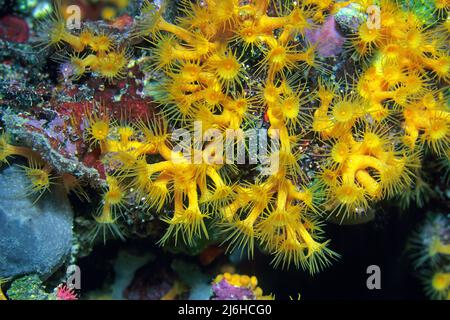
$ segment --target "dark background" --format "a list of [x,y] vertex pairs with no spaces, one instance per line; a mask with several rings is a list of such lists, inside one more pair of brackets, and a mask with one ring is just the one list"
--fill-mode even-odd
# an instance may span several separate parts
[[[331,240],[330,248],[342,255],[340,260],[335,261],[331,267],[313,276],[302,270],[293,268],[286,270],[274,269],[270,264],[272,258],[256,250],[254,260],[241,261],[236,267],[237,273],[257,276],[259,283],[265,294],[272,293],[276,299],[296,299],[300,292],[301,300],[334,299],[426,299],[418,274],[412,267],[410,256],[405,247],[413,231],[425,221],[427,211],[416,209],[403,213],[392,207],[389,211],[380,210],[374,220],[364,224],[354,225],[341,225],[329,223],[325,226],[326,237]],[[114,241],[96,247],[93,253],[78,263],[83,271],[83,291],[98,289],[114,277],[111,263],[115,258],[119,249],[126,249],[136,252],[150,250],[158,257],[159,262],[166,261],[166,270],[170,266],[170,259],[175,256],[156,248],[149,240],[130,240],[125,243]],[[381,270],[381,290],[369,290],[366,285],[366,280],[370,275],[366,271],[369,265],[378,265]],[[228,259],[223,255],[207,267],[202,267],[202,271],[214,278],[214,268]],[[177,257],[198,264],[197,257],[177,254]]]

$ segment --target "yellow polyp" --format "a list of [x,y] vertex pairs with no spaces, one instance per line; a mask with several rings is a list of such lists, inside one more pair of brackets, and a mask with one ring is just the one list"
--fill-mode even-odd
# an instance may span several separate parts
[[111,225],[116,223],[116,220],[112,212],[111,205],[111,204],[106,202],[103,206],[102,210],[100,215],[95,217],[95,221],[99,224],[104,225]]
[[50,185],[49,175],[46,171],[39,169],[29,169],[31,170],[27,170],[27,176],[29,177],[34,189],[39,190],[44,189],[48,189]]
[[264,33],[271,32],[276,29],[281,28],[287,24],[289,23],[289,19],[290,19],[288,16],[284,17],[270,17],[266,15],[263,15],[259,21],[259,24],[261,29],[261,33]]
[[240,285],[240,275],[236,274],[233,274],[231,277],[230,281],[229,279],[230,284],[237,286]]
[[358,170],[356,173],[356,178],[360,184],[364,187],[366,191],[371,197],[375,198],[379,198],[381,194],[381,188],[379,184],[375,179],[370,176],[370,174],[363,170]]
[[450,255],[450,244],[443,244],[440,239],[435,239],[430,247],[430,255],[434,256],[435,254]]
[[229,223],[232,221],[236,213],[239,209],[240,207],[240,203],[236,202],[233,202],[233,203],[225,207],[220,209],[223,221],[225,221]]
[[116,178],[114,178],[110,176],[107,177],[108,190],[104,195],[104,202],[112,206],[119,205],[123,203],[124,199],[124,194]]
[[161,210],[165,203],[169,195],[170,190],[169,192],[168,184],[171,180],[167,177],[164,177],[160,176],[155,182],[149,185],[148,184],[147,190],[149,195],[149,199],[147,201],[150,205],[156,208],[158,209],[156,210]]
[[213,281],[213,283],[218,283],[224,279],[224,275],[222,274],[218,274],[220,275],[217,275]]
[[2,289],[2,285],[8,282],[11,279],[6,279],[0,278],[0,301],[8,300],[8,299],[4,293],[3,293]]
[[235,83],[239,83],[242,76],[242,71],[241,64],[238,60],[236,56],[231,52],[226,52],[226,53],[219,55],[212,56],[209,60],[209,65],[215,73],[218,78],[222,81],[227,89]]
[[450,273],[448,273],[438,272],[434,274],[432,280],[432,285],[433,289],[439,292],[442,292],[448,290],[450,283]]
[[27,159],[29,163],[34,163],[41,166],[46,165],[39,153],[35,151],[28,147],[20,146],[16,146],[9,143],[9,139],[7,133],[2,133],[0,136],[0,162],[8,162],[8,157],[19,156],[23,157]]
[[353,209],[359,206],[365,206],[364,190],[361,188],[356,186],[353,181],[346,181],[341,184],[343,185],[333,187],[333,191],[335,195],[339,202],[351,209]]
[[98,141],[105,141],[109,133],[109,122],[99,120],[92,124],[91,129],[91,133],[93,138]]
[[109,7],[105,7],[101,12],[102,19],[107,20],[105,21],[110,21],[114,19],[117,15],[117,12],[115,8],[111,7],[107,6]]
[[104,53],[108,51],[112,48],[113,43],[111,39],[107,35],[103,34],[99,34],[101,35],[92,36],[89,40],[88,44],[91,48],[94,51],[100,53]]
[[306,245],[308,250],[307,257],[311,256],[321,251],[323,246],[319,243],[314,240],[311,235],[306,229],[303,224],[299,223],[298,226],[299,230],[298,231],[299,233]]
[[334,105],[332,112],[335,120],[339,122],[347,122],[352,120],[354,116],[354,109],[353,105],[347,102],[341,102]]
[[127,52],[124,50],[115,52],[115,51],[109,52],[103,56],[101,56],[97,59],[97,63],[95,67],[95,71],[99,72],[101,76],[111,81],[114,79],[119,79],[125,77],[126,73],[125,72],[128,62]]
[[167,57],[171,59],[169,60],[174,60],[178,59],[183,60],[197,60],[202,58],[205,54],[204,52],[200,52],[189,48],[186,48],[180,45],[177,45],[171,49],[171,52],[169,52]]
[[258,218],[262,213],[262,210],[258,207],[253,208],[245,219],[232,222],[232,224],[236,230],[228,240],[230,240],[230,246],[237,249],[242,249],[246,248],[249,257],[253,257],[254,252],[255,236],[255,223]]
[[98,63],[98,57],[95,55],[91,54],[81,59],[81,65],[85,68],[91,68],[94,70],[95,70]]
[[81,200],[90,202],[90,199],[88,195],[84,189],[83,191],[82,182],[73,175],[68,173],[63,173],[61,176],[62,181],[64,188],[67,194],[68,193],[72,192]]
[[61,38],[61,40],[69,44],[76,52],[80,52],[84,50],[85,49],[85,45],[82,42],[79,37],[74,35],[67,31],[64,31]]
[[[317,196],[316,192],[310,189],[305,188],[304,190],[297,192],[296,191],[293,195],[296,199],[301,201],[312,210],[315,212],[319,212],[318,211],[314,203],[314,199],[316,195]],[[289,194],[292,195],[292,193]]]
[[210,178],[211,178],[213,182],[216,187],[225,187],[226,185],[219,173],[213,167],[209,166],[207,167],[206,168],[206,175]]
[[347,158],[350,154],[350,150],[349,146],[345,143],[343,142],[339,142],[334,145],[331,152],[331,156],[334,161],[339,164],[343,163]]
[[257,288],[258,283],[258,279],[254,276],[253,275],[250,279],[250,282],[251,286],[255,288],[256,286]]
[[251,284],[250,280],[251,281],[250,277],[246,275],[242,275],[240,278],[240,285],[242,286],[246,286],[244,287],[251,285]]
[[122,126],[118,128],[117,129],[117,133],[118,133],[120,137],[120,141],[123,146],[127,145],[130,141],[129,140],[135,133],[134,129],[130,126]]
[[161,30],[171,33],[187,43],[191,43],[195,42],[196,38],[196,36],[190,32],[182,28],[168,22],[161,18],[160,19],[158,23],[158,29]]
[[80,42],[85,46],[88,46],[92,41],[94,37],[94,34],[88,29],[83,29],[80,34],[79,37]]

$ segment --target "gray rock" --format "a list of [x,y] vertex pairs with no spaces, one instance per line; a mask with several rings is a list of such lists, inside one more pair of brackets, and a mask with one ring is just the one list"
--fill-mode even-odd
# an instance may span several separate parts
[[335,14],[335,20],[340,30],[344,35],[353,34],[357,32],[361,24],[367,22],[367,15],[359,9],[359,5],[353,3],[341,9]]
[[12,166],[0,172],[0,278],[14,277],[20,275],[35,273],[44,278],[48,277],[56,268],[62,264],[70,251],[72,243],[72,233],[73,213],[68,199],[62,187],[58,185],[52,185],[51,192],[47,192],[35,203],[35,196],[26,196],[28,180],[19,167]]

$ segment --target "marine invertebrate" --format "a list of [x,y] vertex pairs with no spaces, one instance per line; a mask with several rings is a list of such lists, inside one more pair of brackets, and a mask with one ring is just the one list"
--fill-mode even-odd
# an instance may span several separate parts
[[[153,3],[146,1],[132,31],[125,30],[121,35],[100,23],[83,24],[81,31],[68,30],[59,8],[47,22],[42,46],[56,49],[64,62],[63,74],[84,84],[86,74],[97,75],[111,82],[126,75],[145,85],[145,90],[137,89],[136,95],[149,94],[156,102],[159,115],[128,117],[122,107],[139,105],[141,109],[154,111],[144,103],[132,104],[135,97],[127,97],[126,84],[115,87],[110,82],[105,93],[86,93],[88,88],[64,81],[64,90],[71,89],[64,99],[85,100],[102,96],[117,100],[118,109],[104,108],[96,103],[85,109],[56,106],[50,107],[69,116],[84,153],[78,156],[76,145],[69,153],[96,168],[104,179],[98,209],[94,214],[97,225],[93,234],[102,233],[105,241],[107,229],[122,238],[126,230],[119,222],[133,220],[126,207],[145,206],[168,226],[159,243],[163,245],[182,242],[191,248],[214,233],[232,250],[239,250],[251,258],[257,246],[272,256],[273,266],[303,268],[313,274],[328,266],[338,255],[330,249],[330,241],[323,234],[323,221],[327,214],[337,214],[342,220],[363,213],[381,200],[409,194],[414,183],[417,196],[425,180],[421,180],[420,159],[429,149],[440,158],[448,154],[448,103],[445,90],[449,79],[448,48],[448,22],[439,20],[431,27],[419,14],[396,2],[388,0],[379,1],[383,8],[380,29],[362,22],[346,39],[348,43],[343,56],[353,53],[354,65],[343,71],[352,72],[350,81],[337,71],[332,78],[326,65],[316,52],[328,57],[331,53],[322,51],[328,29],[340,48],[343,38],[333,29],[334,13],[349,2],[305,0],[301,1],[247,1],[225,0],[187,1],[181,1],[182,18],[168,22]],[[4,134],[0,138],[0,159],[3,163],[12,155],[25,156],[29,161],[28,171],[33,191],[47,190],[54,175],[60,175],[67,192],[72,191],[85,199],[81,183],[75,176],[51,168],[41,156],[26,148],[13,146]],[[244,167],[227,162],[221,143],[230,131],[236,134],[231,144],[233,151],[252,149],[251,141],[241,135],[245,128],[259,129],[260,125],[268,129],[258,136],[277,141],[259,161]],[[138,43],[140,37],[149,55],[130,63],[128,45]],[[432,244],[433,256],[440,257],[448,249],[443,241]],[[200,141],[191,141],[173,138],[180,132],[187,135],[201,135]],[[356,1],[364,16],[371,1]],[[45,120],[26,123],[40,131]],[[318,147],[318,152],[303,148],[310,140]],[[58,115],[49,126],[53,128],[62,120]],[[142,74],[135,62],[141,65],[146,74],[140,78]],[[67,130],[56,140],[63,143]],[[105,12],[105,18],[112,18],[113,12]],[[339,68],[347,68],[339,61]]]
[[[445,36],[437,30],[428,30],[418,16],[411,11],[403,9],[396,3],[387,0],[381,2],[381,23],[380,28],[371,27],[368,23],[362,23],[354,35],[349,38],[349,46],[366,65],[362,72],[354,82],[346,85],[355,90],[349,94],[337,94],[336,86],[321,82],[316,94],[319,105],[313,116],[312,128],[323,140],[331,142],[331,149],[320,179],[329,187],[328,201],[329,209],[348,213],[366,211],[370,201],[383,198],[388,198],[407,190],[413,180],[420,181],[417,177],[420,164],[420,154],[424,144],[440,156],[449,149],[448,136],[449,119],[448,114],[448,102],[443,92],[437,89],[437,81],[446,81],[446,55],[442,50]],[[398,126],[398,112],[402,113],[404,124],[404,132],[400,138],[388,134],[394,126]],[[355,152],[363,152],[364,159],[355,160],[351,155]],[[363,10],[367,11],[369,4],[361,0],[359,4]],[[382,155],[382,162],[370,164],[367,163]],[[361,171],[355,167],[366,165],[369,171]],[[395,26],[396,19],[404,21],[402,26]],[[439,61],[441,68],[437,67]]]
[[407,248],[411,255],[414,268],[420,272],[419,277],[424,286],[425,293],[430,299],[441,300],[447,300],[450,298],[449,293],[450,280],[449,273],[449,265],[450,249],[448,216],[443,214],[429,213],[427,218],[417,231],[412,235],[408,244]]
[[9,135],[3,131],[0,137],[0,161],[4,163],[8,163],[8,158],[15,156],[21,156],[29,160],[30,162],[33,161],[42,163],[41,156],[30,148],[21,146],[17,146],[10,143]]
[[87,119],[87,124],[86,128],[87,138],[91,145],[99,143],[101,148],[106,148],[105,144],[108,136],[110,134],[111,124],[109,115],[103,111],[99,111],[101,112],[90,114],[92,113],[85,112]]
[[450,298],[449,294],[450,280],[450,273],[442,270],[437,270],[433,272],[427,272],[422,276],[422,280],[424,284],[427,296],[434,300],[449,300]]
[[17,156],[24,158],[27,162],[27,165],[18,165],[23,170],[29,181],[29,186],[27,196],[36,196],[35,202],[37,202],[45,192],[50,191],[51,185],[57,183],[61,183],[64,187],[67,193],[74,192],[81,200],[89,200],[89,198],[85,191],[83,190],[81,181],[71,174],[64,172],[59,175],[53,169],[42,157],[38,152],[29,147],[23,146],[17,146],[10,143],[9,135],[4,131],[0,136],[0,163],[5,163],[9,165],[8,159]]
[[434,267],[450,256],[450,227],[448,223],[448,217],[441,214],[430,214],[424,223],[412,236],[408,247],[411,253],[414,263],[415,268],[420,268],[427,264]]
[[[83,27],[81,31],[69,30],[60,2],[56,1],[51,15],[41,22],[41,29],[44,36],[37,42],[37,46],[44,49],[51,47],[58,49],[59,52],[55,55],[56,60],[65,63],[69,63],[73,68],[73,76],[76,80],[88,72],[97,73],[103,78],[110,82],[115,79],[119,79],[124,77],[126,68],[129,60],[129,55],[126,47],[117,43],[113,40],[112,36],[105,31],[100,30],[94,31],[87,27]],[[62,51],[65,47],[67,51]]]
[[[398,117],[393,116],[399,111],[403,112],[405,123],[405,134],[404,141],[413,151],[419,136],[421,141],[429,146],[438,154],[442,154],[448,147],[448,103],[445,99],[443,93],[433,88],[433,80],[448,82],[449,69],[448,56],[444,50],[446,37],[445,33],[440,32],[441,28],[429,29],[423,24],[420,16],[413,11],[405,10],[392,0],[381,1],[380,24],[379,29],[364,22],[350,39],[349,48],[365,59],[366,67],[355,83],[355,88],[365,104],[365,112],[378,122],[388,119],[392,121]],[[366,12],[370,3],[360,1],[361,11]],[[397,26],[394,21],[403,21],[403,25]],[[421,114],[421,121],[414,116]],[[426,133],[420,136],[419,131]]]
[[7,300],[7,298],[3,292],[1,287],[3,287],[1,286],[9,281],[9,279],[0,279],[0,300]]
[[258,281],[256,277],[252,276],[242,275],[236,274],[225,273],[217,275],[213,282],[212,288],[213,290],[213,300],[272,300],[275,298],[271,295],[263,295],[263,291],[258,285]]
[[97,215],[94,217],[97,224],[96,228],[92,231],[92,238],[94,241],[100,231],[103,237],[103,241],[106,242],[106,231],[108,231],[119,238],[124,239],[121,228],[117,225],[117,221],[121,216],[122,211],[126,205],[125,193],[123,188],[115,177],[111,176],[106,176],[106,183],[107,185],[104,191],[101,204],[98,209]]
[[441,155],[448,151],[448,147],[450,142],[450,114],[448,111],[448,102],[442,93],[428,92],[416,100],[405,106],[403,113],[406,122],[405,129],[405,143],[414,150],[417,140],[426,145],[437,154]]
[[53,177],[51,177],[51,169],[46,165],[42,166],[37,163],[33,161],[29,163],[29,166],[19,166],[24,170],[25,174],[30,181],[29,190],[29,195],[37,195],[36,202],[43,194],[50,189],[52,183]]
[[342,213],[342,219],[351,214],[365,211],[369,205],[369,200],[375,200],[394,196],[411,184],[414,173],[413,169],[419,166],[418,155],[405,150],[396,149],[393,145],[401,143],[389,134],[390,128],[386,123],[372,124],[364,118],[368,115],[373,116],[374,121],[383,109],[378,109],[375,115],[369,104],[359,95],[338,95],[333,86],[321,82],[316,94],[317,98],[320,102],[319,107],[314,111],[312,127],[324,141],[330,141],[331,148],[321,175],[321,180],[327,188],[328,208],[338,214]]
[[[280,139],[280,149],[272,151],[268,156],[279,160],[278,170],[254,184],[235,186],[233,201],[220,207],[221,225],[232,248],[247,249],[250,257],[253,252],[255,242],[261,242],[274,256],[274,264],[286,267],[291,263],[307,268],[312,274],[329,263],[329,259],[337,256],[326,247],[329,242],[319,243],[320,225],[314,216],[316,209],[314,202],[315,189],[300,185],[298,178],[301,173],[297,163],[299,155],[294,152],[295,142],[298,138],[294,131],[301,118],[301,99],[302,91],[290,75],[299,69],[323,68],[315,56],[315,47],[304,41],[302,46],[295,42],[296,37],[302,37],[311,25],[308,19],[324,8],[315,3],[308,7],[293,3],[279,9],[277,17],[267,15],[269,1],[257,1],[242,5],[234,1],[209,1],[205,4],[185,2],[186,16],[179,25],[170,24],[148,4],[135,32],[136,36],[151,36],[150,43],[155,45],[153,67],[165,72],[167,80],[159,89],[161,102],[169,118],[190,126],[196,121],[202,121],[204,133],[208,128],[217,129],[224,134],[227,129],[238,129],[246,125],[250,103],[254,101],[260,109],[266,109],[270,127],[269,132]],[[242,81],[244,74],[249,72],[241,58],[249,48],[255,47],[260,50],[262,57],[256,64],[255,73],[266,77],[265,84],[256,100],[248,100],[245,96],[249,88]],[[242,43],[245,50],[238,53],[231,47],[234,42]],[[208,149],[208,143],[201,148]]]
[[[161,210],[167,200],[173,197],[174,207],[173,216],[163,218],[169,225],[166,234],[161,240],[162,244],[172,236],[177,240],[179,234],[185,242],[190,243],[197,237],[201,235],[208,236],[204,221],[209,215],[201,212],[200,206],[215,206],[229,196],[231,188],[227,186],[218,172],[212,167],[191,163],[178,152],[171,150],[166,127],[155,121],[141,121],[137,125],[117,126],[112,125],[112,130],[117,130],[117,138],[106,138],[103,151],[103,156],[109,154],[110,159],[120,164],[118,172],[119,181],[113,177],[107,177],[108,189],[104,196],[104,202],[101,214],[97,221],[104,224],[113,225],[118,216],[110,210],[121,206],[125,195],[120,182],[125,181],[140,195],[149,206]],[[145,155],[158,154],[165,159],[161,162],[147,163]],[[137,137],[142,134],[144,138],[139,141]]]
[[70,288],[65,284],[61,284],[55,289],[56,291],[55,295],[57,300],[64,300],[68,301],[73,300],[78,300],[78,297],[74,290],[75,289]]
[[391,145],[391,137],[387,134],[388,130],[382,127],[370,128],[367,124],[356,138],[351,132],[335,141],[331,149],[329,162],[323,170],[321,180],[327,186],[329,191],[328,199],[331,210],[336,210],[337,214],[344,213],[342,218],[359,211],[365,211],[369,205],[368,200],[377,200],[383,198],[389,198],[399,193],[411,184],[414,173],[414,168],[418,167],[417,155],[394,150]]

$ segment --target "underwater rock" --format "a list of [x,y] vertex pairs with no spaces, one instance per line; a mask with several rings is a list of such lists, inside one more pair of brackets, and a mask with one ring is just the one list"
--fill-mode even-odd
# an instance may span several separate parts
[[[28,110],[33,107],[41,105],[50,96],[49,75],[42,72],[45,64],[35,51],[31,45],[17,42],[11,42],[2,39],[3,26],[0,24],[0,110],[10,107],[16,110]],[[16,28],[15,23],[12,27]],[[17,39],[23,36],[19,35]]]
[[203,273],[200,268],[196,265],[182,260],[174,260],[171,264],[172,269],[177,273],[181,281],[186,284],[189,288],[189,300],[208,300],[212,293],[210,284],[209,283],[209,276]]
[[170,268],[166,261],[156,261],[139,268],[135,273],[134,278],[129,285],[123,292],[123,298],[130,300],[156,300],[165,299],[166,294],[172,295],[170,293],[176,282],[176,275]]
[[116,262],[114,267],[115,275],[115,283],[114,281],[112,296],[113,300],[120,300],[124,299],[123,294],[127,287],[132,281],[136,271],[150,261],[154,261],[155,257],[148,253],[142,256],[129,253],[125,251],[120,251]]
[[43,278],[47,277],[62,263],[69,253],[72,245],[72,229],[73,213],[69,202],[62,187],[54,185],[49,193],[44,194],[35,204],[33,196],[27,196],[27,179],[18,167],[12,166],[4,170],[0,175],[0,276],[5,278],[32,273],[38,274]]
[[359,6],[356,4],[350,4],[350,5],[339,10],[336,14],[334,18],[340,30],[345,34],[352,34],[356,33],[360,25],[366,21],[367,21],[367,15],[361,12]]
[[54,149],[47,137],[40,133],[29,130],[26,126],[26,120],[8,109],[0,111],[4,125],[11,138],[15,141],[20,141],[21,145],[32,148],[35,151],[43,154],[46,161],[58,172],[68,173],[73,175],[79,179],[84,179],[90,182],[91,186],[101,186],[104,182],[100,177],[99,173],[95,168],[91,168],[86,166],[73,156],[69,158],[62,155]]

